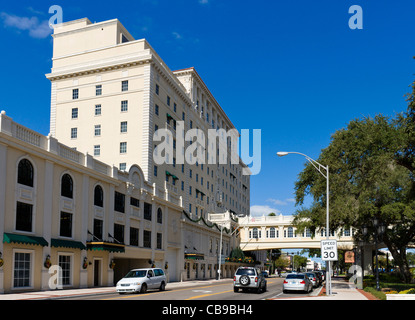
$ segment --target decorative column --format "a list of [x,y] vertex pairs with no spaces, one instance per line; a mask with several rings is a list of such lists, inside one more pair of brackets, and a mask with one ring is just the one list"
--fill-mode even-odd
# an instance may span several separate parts
[[[3,144],[0,144],[0,234],[1,238],[3,238],[5,218],[5,209],[6,203],[5,205],[6,188],[7,182],[6,184],[7,162],[7,146]],[[3,265],[0,269],[0,294],[4,294],[4,278]],[[0,253],[3,254],[3,239],[0,239]],[[1,258],[5,259],[2,256]]]
[[[81,241],[85,246],[87,239],[88,231],[89,211],[94,215],[94,211],[88,209],[90,208],[89,201],[89,176],[83,174],[82,197],[82,212],[81,235]],[[88,287],[88,269],[83,269],[82,265],[85,257],[87,257],[87,250],[80,250],[80,259],[81,265],[79,266],[80,270],[80,277],[79,284],[80,288],[84,288]]]
[[[51,245],[52,225],[52,206],[54,190],[53,181],[53,174],[54,164],[50,161],[46,160],[45,163],[45,175],[44,173],[45,181],[43,191],[44,204],[43,219],[43,236],[50,246],[44,246],[42,250],[43,257],[42,258],[43,262],[47,256],[51,254],[51,250],[50,243]],[[42,266],[42,277],[41,290],[50,290],[49,285],[50,274],[48,269]],[[39,189],[37,193],[39,195],[43,194]]]

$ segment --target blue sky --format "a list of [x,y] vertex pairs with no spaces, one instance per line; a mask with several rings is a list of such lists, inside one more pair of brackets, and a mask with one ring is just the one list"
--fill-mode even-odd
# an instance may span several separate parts
[[[52,41],[47,25],[50,5],[60,5],[63,10],[63,20],[68,21],[86,17],[95,22],[118,18],[136,39],[146,38],[172,70],[195,67],[237,129],[262,129],[262,168],[259,174],[251,178],[251,211],[254,216],[272,212],[294,214],[294,184],[306,161],[300,156],[292,155],[282,158],[275,156],[277,151],[298,151],[317,159],[320,151],[329,145],[331,134],[344,127],[350,120],[380,113],[389,115],[406,110],[405,95],[414,79],[415,33],[415,0],[401,0],[397,3],[389,1],[303,0],[281,1],[190,0],[80,1],[16,1],[2,2],[0,10],[1,63],[0,92],[0,108],[16,121],[45,135],[49,134],[50,98],[50,83],[44,76],[51,69]],[[356,4],[363,8],[363,30],[349,29],[349,7]]]

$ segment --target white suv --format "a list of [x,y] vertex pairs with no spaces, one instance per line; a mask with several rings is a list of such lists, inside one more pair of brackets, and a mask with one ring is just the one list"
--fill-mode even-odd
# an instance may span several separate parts
[[238,292],[240,288],[245,292],[248,289],[252,289],[259,293],[266,291],[267,285],[266,279],[264,277],[261,273],[259,269],[252,267],[239,267],[236,272],[234,278],[234,282],[233,286],[234,288],[234,292]]
[[128,272],[126,276],[117,282],[116,287],[116,291],[121,294],[131,292],[139,292],[143,293],[147,291],[147,289],[159,289],[160,291],[164,291],[167,283],[166,277],[163,270],[158,268],[145,268],[141,269],[134,269]]

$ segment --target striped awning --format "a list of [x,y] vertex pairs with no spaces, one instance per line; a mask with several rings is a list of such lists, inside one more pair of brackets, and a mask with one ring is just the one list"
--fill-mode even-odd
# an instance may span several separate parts
[[27,235],[16,234],[8,233],[4,233],[3,238],[3,243],[11,243],[26,244],[33,245],[48,246],[48,242],[42,237],[31,236]]

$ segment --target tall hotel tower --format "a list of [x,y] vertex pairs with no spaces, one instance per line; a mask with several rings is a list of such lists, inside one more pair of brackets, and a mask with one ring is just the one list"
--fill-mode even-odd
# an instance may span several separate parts
[[[153,135],[158,129],[167,128],[173,133],[172,146],[176,154],[179,138],[176,133],[177,125],[182,120],[184,124],[184,131],[197,128],[207,133],[208,129],[223,129],[228,133],[234,126],[194,68],[171,71],[145,39],[135,40],[117,19],[96,23],[83,19],[64,23],[54,29],[53,66],[47,77],[52,83],[50,133],[62,143],[90,155],[103,162],[117,167],[121,170],[128,170],[134,163],[140,166],[147,181],[159,189],[180,200],[184,209],[193,217],[205,217],[209,213],[229,211],[237,215],[249,215],[250,201],[250,176],[243,174],[244,163],[240,160],[231,162],[230,156],[225,163],[208,164],[207,158],[205,163],[188,164],[176,163],[177,155],[170,159],[171,164],[156,164],[153,157],[154,149],[159,142],[153,142]],[[229,154],[230,144],[226,143],[225,149]],[[186,149],[191,142],[185,142]]]

